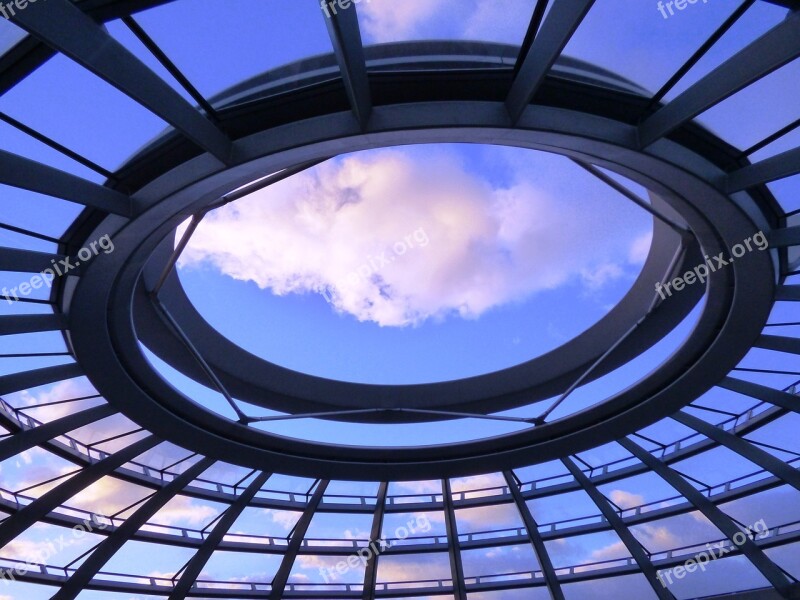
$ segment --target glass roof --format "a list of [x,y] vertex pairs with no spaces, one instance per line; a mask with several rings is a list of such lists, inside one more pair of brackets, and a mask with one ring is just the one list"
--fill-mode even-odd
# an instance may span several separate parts
[[[538,0],[352,0],[45,1],[0,14],[0,588],[0,600],[176,598],[524,600],[533,599],[723,598],[726,593],[790,599],[800,593],[799,319],[800,243],[800,5],[795,1],[677,2]],[[211,353],[174,306],[155,282],[160,274],[177,277],[206,325],[259,359],[331,380],[316,398],[304,388]],[[541,372],[525,372],[509,389],[487,386],[465,400],[460,379],[516,366],[580,339]],[[430,397],[431,409],[400,420],[405,384],[451,381],[453,397]],[[387,405],[347,411],[368,401],[334,387],[349,382],[387,385]],[[174,267],[163,252],[199,214],[205,216]],[[721,252],[733,261],[693,287],[686,276]],[[666,282],[676,287],[667,300],[657,292]]]

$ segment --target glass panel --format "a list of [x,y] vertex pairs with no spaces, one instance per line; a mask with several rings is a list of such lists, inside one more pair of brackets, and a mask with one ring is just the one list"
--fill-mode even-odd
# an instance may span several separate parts
[[[502,535],[518,535],[517,529],[524,527],[522,520],[516,505],[512,504],[501,504],[474,508],[456,509],[455,513],[459,534],[471,534],[483,532],[505,530]],[[473,536],[475,539],[483,539],[490,536],[488,534]]]
[[507,590],[492,592],[480,592],[468,594],[468,600],[551,600],[552,597],[545,586],[539,586],[541,587],[523,589]]
[[[736,8],[740,2],[683,3],[684,11],[673,10],[672,3],[636,0],[618,0],[614,2],[596,2],[563,52],[565,56],[574,57],[604,68],[644,87],[652,93],[661,88],[678,69],[713,33]],[[597,43],[605,39],[612,43]]]
[[786,102],[787,98],[800,98],[800,60],[795,60],[761,79],[701,114],[697,120],[727,141],[742,150],[746,149],[796,120],[800,117],[800,102]]
[[5,150],[24,157],[100,184],[105,180],[104,176],[90,169],[4,122],[0,121],[0,149]]
[[[101,572],[126,574],[150,577],[160,579],[156,584],[163,585],[168,585],[171,578],[190,560],[194,553],[193,549],[180,547],[164,544],[158,544],[135,541],[127,541],[102,568]],[[111,577],[104,577],[100,575],[99,579],[108,579]],[[147,581],[140,581],[136,583],[150,583]]]
[[7,18],[0,19],[0,57],[14,46],[27,35],[25,31],[10,22]]
[[139,149],[168,127],[166,123],[134,101],[63,55],[59,54],[49,60],[0,98],[0,109],[14,118],[107,169],[114,170]]
[[[395,555],[383,555],[378,562],[377,577],[377,583],[392,582],[413,582],[437,580],[448,580],[451,576],[449,557],[447,553],[427,553],[425,554]],[[420,583],[419,587],[428,587]],[[409,584],[408,588],[416,587]]]
[[62,235],[83,209],[81,205],[41,194],[4,185],[0,185],[0,212],[4,223],[56,238]]
[[708,561],[703,568],[695,567],[692,572],[686,570],[680,571],[659,571],[666,582],[669,589],[679,600],[686,600],[706,596],[760,588],[769,586],[768,582],[760,572],[744,556],[737,556]]
[[656,597],[655,593],[643,575],[632,575],[603,579],[572,583],[561,586],[567,600],[582,600],[586,598],[592,598],[592,600],[617,600],[621,598],[651,599]]
[[[465,578],[491,576],[491,582],[519,580],[526,575],[540,570],[539,562],[530,544],[520,545],[495,547],[472,550],[462,550],[461,554]],[[506,578],[497,575],[508,575]]]
[[770,144],[750,155],[751,162],[757,162],[796,148],[800,145],[800,126]]
[[214,0],[178,0],[136,14],[135,19],[196,88],[207,98],[245,80],[282,65],[315,55],[330,53],[332,48],[319,4],[313,1],[301,2],[294,0],[229,0],[224,7]]
[[35,572],[39,571],[39,565],[47,565],[59,567],[63,567],[70,563],[102,541],[104,536],[91,532],[96,526],[87,520],[73,528],[62,527],[44,523],[38,523],[35,527],[31,527],[0,550],[0,557],[24,561]]
[[[665,96],[665,100],[669,101],[756,39],[783,20],[788,13],[787,9],[768,2],[758,1],[743,16]],[[690,8],[705,10],[714,4],[709,2],[708,6]],[[677,64],[675,71],[681,64]]]
[[585,572],[622,566],[628,564],[629,551],[614,531],[603,532],[571,537],[559,540],[545,542],[546,548],[552,560],[554,568],[559,569],[581,565],[580,572]]
[[766,185],[779,202],[786,212],[800,209],[800,174],[771,182]]
[[214,587],[209,583],[202,583],[202,581],[251,582],[270,583],[281,563],[281,556],[270,554],[233,552],[227,551],[215,551],[205,566],[200,580],[199,587]]
[[195,101],[191,96],[172,76],[167,70],[123,22],[122,20],[116,20],[104,24],[109,33],[128,50],[185,99],[189,103],[196,105]]

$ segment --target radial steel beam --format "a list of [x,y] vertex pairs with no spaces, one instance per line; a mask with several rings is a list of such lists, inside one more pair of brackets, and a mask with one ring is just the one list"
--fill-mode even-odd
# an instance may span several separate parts
[[[712,501],[699,491],[682,476],[646,450],[628,438],[619,438],[618,443],[681,494],[693,505],[718,529],[732,542],[736,536],[742,532],[732,519],[716,506]],[[744,542],[738,545],[742,553],[760,572],[778,592],[789,598],[792,585],[790,581],[782,571],[764,552],[753,540],[745,536]]]
[[761,335],[754,344],[755,347],[786,353],[800,354],[800,339],[783,336]]
[[795,302],[800,301],[800,285],[783,285],[777,287],[775,298],[779,301],[791,301]]
[[793,487],[800,492],[800,471],[754,445],[743,438],[728,431],[716,426],[683,411],[679,411],[672,416],[673,419],[700,433],[724,446],[764,469]]
[[28,315],[9,315],[0,317],[0,336],[38,332],[57,331],[66,329],[66,321],[63,314],[59,313],[50,313],[52,314]]
[[540,564],[550,596],[554,600],[566,600],[548,552],[538,529],[538,525],[534,519],[523,497],[515,476],[512,472],[506,470],[503,474],[512,496],[525,526],[527,533]]
[[216,462],[213,458],[205,457],[187,469],[173,480],[159,489],[151,496],[92,552],[61,588],[52,596],[51,600],[72,600],[83,591],[96,574],[125,543],[154,515],[175,496],[212,465]]
[[62,380],[69,379],[83,375],[83,370],[76,362],[64,365],[60,365],[15,373],[3,376],[0,376],[0,395],[16,392],[24,389],[28,389]]
[[517,123],[528,105],[535,95],[547,74],[594,3],[594,0],[554,0],[551,7],[521,64],[518,72],[513,82],[506,101],[506,107],[513,123]]
[[770,231],[767,236],[770,246],[775,247],[784,247],[800,245],[800,226],[796,225]]
[[150,449],[161,441],[154,436],[148,436],[130,445],[106,458],[87,467],[24,507],[0,524],[0,548],[6,545],[33,525],[81,491],[136,457]]
[[35,4],[29,4],[27,8],[16,12],[11,18],[13,22],[44,42],[49,46],[67,56],[132,98],[174,127],[192,141],[224,163],[230,164],[233,143],[224,134],[181,96],[91,18],[82,12],[74,3],[67,0],[49,0]]
[[208,537],[204,540],[187,565],[169,597],[170,600],[179,600],[184,599],[196,581],[205,565],[242,512],[249,504],[258,491],[262,488],[271,474],[261,472],[230,506],[224,513],[212,530]]
[[269,600],[281,600],[298,552],[301,546],[311,522],[329,484],[328,480],[320,480],[303,513],[295,526],[291,539],[285,552],[280,566],[272,582]]
[[362,129],[364,129],[371,113],[372,104],[366,65],[366,60],[355,6],[341,10],[337,9],[336,1],[326,5],[323,1],[321,8],[325,22],[342,76],[345,88],[352,110]]
[[718,385],[723,388],[752,397],[752,398],[773,404],[794,412],[800,412],[800,398],[795,395],[758,384],[730,377],[725,377]]
[[[48,268],[53,269],[53,262],[58,263],[59,260],[64,259],[64,255],[5,247],[0,247],[0,271],[4,271],[26,273],[39,273]],[[42,287],[42,282],[39,282],[39,287]]]
[[446,478],[442,480],[444,513],[448,543],[448,549],[453,587],[453,596],[454,600],[467,600],[467,595],[458,530],[453,501],[450,480]]
[[639,130],[640,145],[645,148],[682,125],[707,109],[715,105],[754,82],[800,56],[800,14],[795,12],[790,14],[785,20],[726,61],[656,112],[642,123]]
[[796,148],[744,167],[729,174],[725,179],[724,186],[726,193],[731,194],[758,185],[792,176],[800,173],[800,148]]
[[602,493],[597,488],[590,479],[575,463],[570,457],[563,457],[562,462],[582,488],[587,493],[617,534],[635,561],[655,593],[660,600],[675,600],[674,596],[660,579],[652,562],[642,546]]
[[[380,482],[370,535],[370,545],[380,542],[382,532],[388,488],[388,482]],[[375,596],[377,579],[378,552],[371,551],[365,568],[362,600],[375,600]]]
[[113,214],[132,216],[132,203],[129,197],[119,192],[57,169],[0,149],[0,183],[66,200]]
[[0,462],[59,436],[112,415],[118,411],[110,404],[104,404],[65,416],[29,429],[25,429],[14,433],[6,439],[0,440]]

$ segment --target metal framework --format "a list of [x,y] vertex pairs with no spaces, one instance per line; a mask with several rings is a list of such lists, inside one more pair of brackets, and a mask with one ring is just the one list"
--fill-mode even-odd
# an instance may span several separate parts
[[[754,566],[772,588],[751,592],[759,597],[800,598],[797,574],[777,563],[771,548],[800,548],[798,522],[771,523],[767,537],[734,543],[742,525],[725,512],[725,504],[771,490],[800,491],[800,451],[749,439],[763,428],[800,412],[796,383],[782,387],[748,380],[753,373],[787,376],[799,373],[739,366],[753,347],[789,356],[800,354],[800,344],[787,323],[768,322],[776,302],[796,307],[800,292],[789,267],[800,243],[800,228],[764,185],[800,173],[800,147],[751,161],[756,153],[800,128],[798,119],[745,148],[734,148],[695,123],[696,116],[800,56],[800,3],[788,0],[770,2],[789,10],[785,19],[672,99],[663,101],[673,87],[761,0],[745,0],[654,95],[595,66],[562,56],[565,48],[599,0],[538,0],[520,48],[474,42],[413,42],[364,47],[356,6],[329,15],[321,11],[334,52],[276,69],[206,99],[133,15],[164,0],[47,0],[16,12],[10,20],[29,35],[0,57],[0,93],[5,92],[60,52],[165,121],[173,128],[114,173],[26,124],[0,112],[4,124],[108,179],[103,185],[0,149],[0,184],[80,204],[83,214],[55,237],[0,221],[0,229],[53,245],[51,252],[0,247],[0,271],[33,275],[72,255],[99,232],[113,234],[116,251],[72,272],[45,298],[2,297],[10,302],[46,306],[47,313],[0,315],[0,339],[11,340],[0,359],[61,357],[68,362],[0,375],[0,397],[86,375],[99,394],[53,402],[98,401],[51,420],[36,418],[35,408],[0,399],[0,461],[39,447],[76,466],[73,474],[44,482],[54,486],[36,497],[30,489],[0,489],[0,548],[7,546],[39,522],[65,528],[101,517],[69,505],[82,490],[108,476],[145,487],[152,492],[128,517],[107,516],[102,538],[78,566],[30,565],[15,558],[0,558],[0,573],[12,570],[18,580],[57,588],[53,599],[66,600],[89,590],[170,597],[369,600],[442,594],[461,600],[481,592],[545,588],[553,600],[565,599],[567,585],[638,574],[662,600],[675,598],[658,573],[685,563],[698,549],[693,545],[651,553],[633,534],[632,527],[698,511],[721,532],[717,543]],[[342,153],[401,144],[445,141],[505,144],[559,153],[578,163],[616,192],[654,215],[654,243],[641,275],[624,299],[598,324],[554,352],[501,373],[458,382],[411,387],[367,386],[318,380],[251,357],[210,327],[191,304],[175,273],[177,224]],[[519,420],[531,426],[516,434],[463,444],[397,449],[337,447],[272,436],[248,427],[259,418],[238,411],[238,423],[203,410],[159,376],[139,350],[140,342],[186,376],[220,390],[237,410],[237,399],[296,418],[309,415],[361,423],[411,423],[464,417],[497,418],[493,413],[555,396],[561,401],[578,385],[603,376],[654,346],[705,298],[697,326],[675,354],[636,384],[580,413],[549,421],[549,412]],[[291,578],[299,557],[319,555],[341,560],[380,540],[387,516],[410,511],[442,512],[446,535],[416,538],[371,554],[359,584],[302,583]],[[766,233],[772,250],[742,258],[716,277],[668,303],[654,303],[652,285],[738,243],[758,228]],[[109,560],[132,540],[192,549],[192,558],[171,578],[104,571]],[[616,533],[631,558],[555,568],[545,543],[600,532]],[[278,555],[281,565],[268,581],[240,584],[204,579],[203,570],[217,551]],[[753,464],[752,473],[699,490],[676,463],[723,447]],[[510,547],[529,543],[539,563],[521,571],[465,576],[462,554],[468,550]],[[397,583],[380,578],[378,566],[387,557],[447,553],[451,577]],[[645,473],[656,473],[677,495],[622,509],[608,499],[599,487]],[[152,518],[177,495],[224,504],[224,512],[201,529],[156,525]],[[234,524],[248,507],[303,512],[287,538],[233,533]],[[528,502],[578,490],[586,491],[597,510],[581,518],[545,523]],[[369,539],[308,539],[309,524],[319,514],[369,515]],[[514,507],[524,527],[459,533],[457,510],[490,506]],[[103,24],[116,18],[123,22],[198,105],[193,106],[110,34]],[[76,432],[122,414],[143,428],[87,443]],[[14,347],[14,338],[43,332],[61,332],[68,352],[36,353]],[[669,418],[691,429],[689,437],[663,442],[637,432],[649,424]],[[695,401],[710,389],[748,399],[749,407],[739,413],[705,407]],[[339,496],[327,493],[331,478],[378,482],[376,495]],[[451,477],[502,472],[502,485],[454,493]],[[187,451],[183,459],[156,469],[143,456],[165,440]],[[272,472],[311,477],[316,483],[305,494],[270,488]],[[566,468],[563,475],[523,481],[515,469],[554,459]],[[629,456],[593,466],[580,453],[616,440]],[[391,481],[441,480],[441,493],[390,494]],[[233,485],[204,474],[220,460],[246,469],[248,475]],[[625,176],[651,191],[647,201],[606,172]],[[471,91],[454,99],[448,88],[457,80]],[[101,444],[128,438],[119,450],[104,452]],[[694,408],[715,414],[716,422],[695,417]]]

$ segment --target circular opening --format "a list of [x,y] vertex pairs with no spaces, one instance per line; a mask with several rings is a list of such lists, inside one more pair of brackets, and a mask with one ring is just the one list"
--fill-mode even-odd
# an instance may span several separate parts
[[[180,257],[179,272],[182,285],[198,312],[226,338],[265,360],[299,372],[335,380],[373,384],[414,384],[453,380],[494,372],[528,361],[572,339],[602,318],[629,290],[641,271],[652,240],[652,216],[567,158],[535,150],[476,144],[426,144],[356,152],[339,156],[207,213]],[[648,193],[626,180],[645,199]]]

